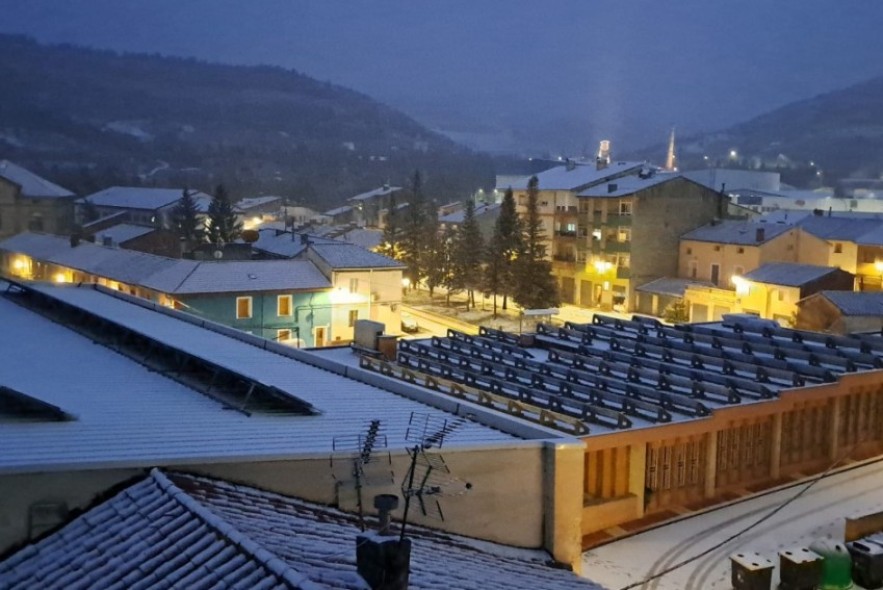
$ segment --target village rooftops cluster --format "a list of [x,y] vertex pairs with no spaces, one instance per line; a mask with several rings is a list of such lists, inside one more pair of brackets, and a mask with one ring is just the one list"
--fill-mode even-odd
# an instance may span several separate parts
[[[320,589],[365,590],[369,587],[357,572],[355,542],[360,531],[357,517],[323,506],[215,479],[153,470],[148,476],[86,512],[55,533],[19,551],[0,564],[0,581],[9,589],[90,587],[135,589],[152,587],[313,590]],[[411,526],[407,533],[412,542],[409,587],[420,590],[510,590],[514,588],[542,588],[546,590],[601,590],[597,585],[544,563],[549,558],[544,552],[523,550]]]

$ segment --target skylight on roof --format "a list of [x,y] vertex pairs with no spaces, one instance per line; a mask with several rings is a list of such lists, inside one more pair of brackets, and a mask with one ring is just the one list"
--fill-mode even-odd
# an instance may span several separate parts
[[0,385],[0,422],[37,422],[68,421],[75,420],[74,416],[51,404],[8,387]]

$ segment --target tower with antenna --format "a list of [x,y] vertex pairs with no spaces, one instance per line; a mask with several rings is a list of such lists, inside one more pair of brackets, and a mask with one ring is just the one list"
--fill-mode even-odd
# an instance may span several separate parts
[[671,172],[677,171],[677,164],[675,148],[675,128],[672,127],[670,134],[665,165],[665,170]]

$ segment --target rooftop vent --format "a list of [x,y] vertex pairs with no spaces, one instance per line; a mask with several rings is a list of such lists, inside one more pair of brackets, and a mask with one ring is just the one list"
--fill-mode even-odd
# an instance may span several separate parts
[[369,532],[357,536],[356,550],[357,560],[357,571],[373,590],[407,590],[409,582],[411,543],[410,538],[397,536],[389,531],[390,519],[390,512],[398,507],[398,496],[387,494],[374,497],[374,505],[379,513],[379,523],[380,529],[376,532]]
[[618,184],[616,183],[608,183],[607,188],[607,192],[610,193],[616,192],[618,189]]
[[755,236],[756,242],[763,242],[765,239],[765,228],[761,227],[756,229]]

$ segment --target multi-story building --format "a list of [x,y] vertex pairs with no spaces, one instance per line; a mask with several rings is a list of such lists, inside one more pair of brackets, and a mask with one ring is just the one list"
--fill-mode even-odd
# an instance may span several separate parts
[[[588,307],[633,309],[635,305],[635,287],[657,278],[677,273],[677,246],[679,236],[684,232],[726,215],[726,198],[721,194],[677,174],[658,173],[639,163],[618,162],[607,166],[590,167],[570,164],[537,175],[539,192],[539,208],[546,235],[549,239],[549,255],[559,284],[562,301]],[[523,215],[527,199],[527,181],[515,190],[517,207]]]
[[47,180],[7,160],[0,160],[0,239],[25,231],[38,231],[59,234],[69,233],[74,219],[74,193]]

